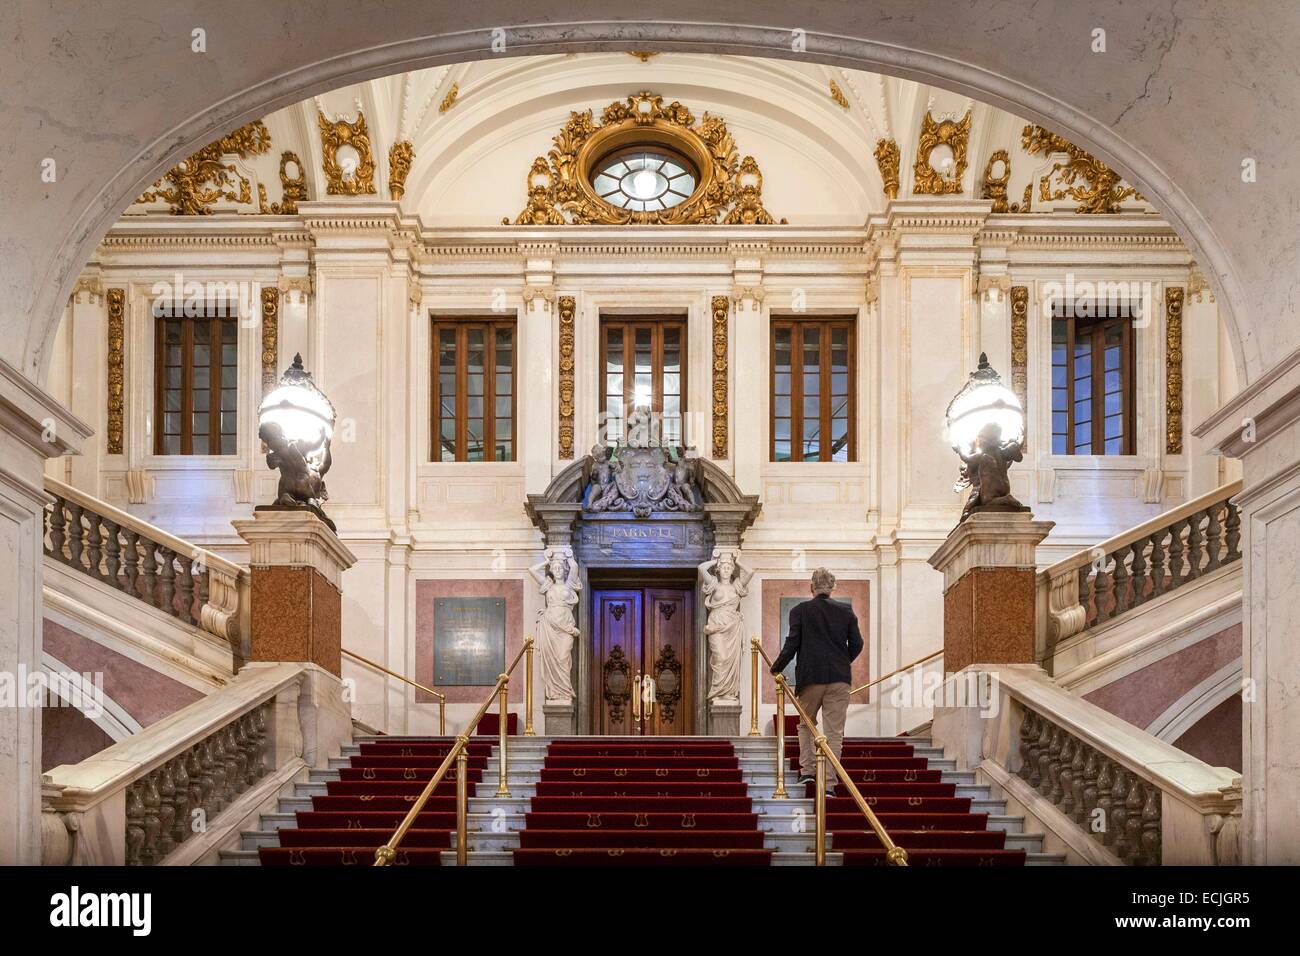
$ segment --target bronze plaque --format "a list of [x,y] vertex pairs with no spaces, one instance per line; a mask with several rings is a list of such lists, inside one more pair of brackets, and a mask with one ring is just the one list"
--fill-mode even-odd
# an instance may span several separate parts
[[472,598],[436,598],[434,610],[434,686],[490,686],[495,684],[505,665],[505,599],[497,597],[476,597]]

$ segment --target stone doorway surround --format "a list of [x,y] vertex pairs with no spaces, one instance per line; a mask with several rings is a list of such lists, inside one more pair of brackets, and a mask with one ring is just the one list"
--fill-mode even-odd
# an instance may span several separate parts
[[[544,493],[527,496],[526,512],[543,537],[543,548],[571,547],[581,570],[585,596],[579,605],[578,624],[582,634],[575,656],[574,687],[584,688],[590,685],[592,664],[591,633],[591,573],[596,572],[598,580],[610,580],[612,575],[661,575],[693,570],[716,550],[740,551],[744,534],[762,510],[758,495],[744,495],[731,477],[709,459],[697,459],[697,487],[702,502],[696,512],[652,511],[648,517],[638,518],[631,512],[588,512],[583,506],[593,465],[590,454],[563,468]],[[707,691],[707,650],[697,639],[703,634],[704,610],[697,586],[695,603],[696,663],[694,678],[695,732],[708,734]],[[592,733],[592,714],[583,694],[578,694],[572,719],[574,732]]]

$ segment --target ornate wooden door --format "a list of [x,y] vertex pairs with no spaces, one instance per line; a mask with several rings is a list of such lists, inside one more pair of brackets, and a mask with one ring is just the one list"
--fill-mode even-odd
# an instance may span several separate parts
[[594,633],[593,701],[597,733],[612,735],[668,735],[691,734],[693,726],[692,672],[694,612],[692,591],[679,589],[649,588],[594,591]]

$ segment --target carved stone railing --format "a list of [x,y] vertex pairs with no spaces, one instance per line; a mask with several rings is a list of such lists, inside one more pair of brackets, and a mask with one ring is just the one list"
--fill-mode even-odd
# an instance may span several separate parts
[[216,636],[240,654],[240,605],[248,574],[239,565],[185,541],[59,481],[45,477],[45,491],[55,499],[45,510],[44,554],[192,626]]
[[196,862],[215,853],[223,840],[233,840],[275,788],[310,766],[323,766],[350,735],[350,716],[337,679],[311,664],[250,664],[228,685],[77,764],[59,765],[43,776],[43,845],[46,864],[148,865]]
[[1230,499],[1241,491],[1242,481],[1230,483],[1054,564],[1039,573],[1039,590],[1046,593],[1046,614],[1040,625],[1040,648],[1049,648],[1072,636],[1112,620],[1151,601],[1240,560],[1240,512]]
[[1241,776],[1234,770],[1209,765],[1066,690],[1036,665],[975,666],[947,678],[984,686],[981,707],[937,707],[931,734],[960,770],[977,770],[1011,797],[1080,862],[1115,865],[1231,865],[1239,862],[1239,832],[1242,809]]

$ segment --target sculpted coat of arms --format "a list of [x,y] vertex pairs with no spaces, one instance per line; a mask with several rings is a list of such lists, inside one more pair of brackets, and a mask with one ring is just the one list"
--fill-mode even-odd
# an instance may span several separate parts
[[655,511],[695,512],[700,510],[702,502],[698,477],[699,459],[686,459],[681,448],[634,444],[621,444],[615,447],[600,445],[594,446],[585,470],[584,510],[591,513],[614,512],[630,512],[637,518],[647,518]]

